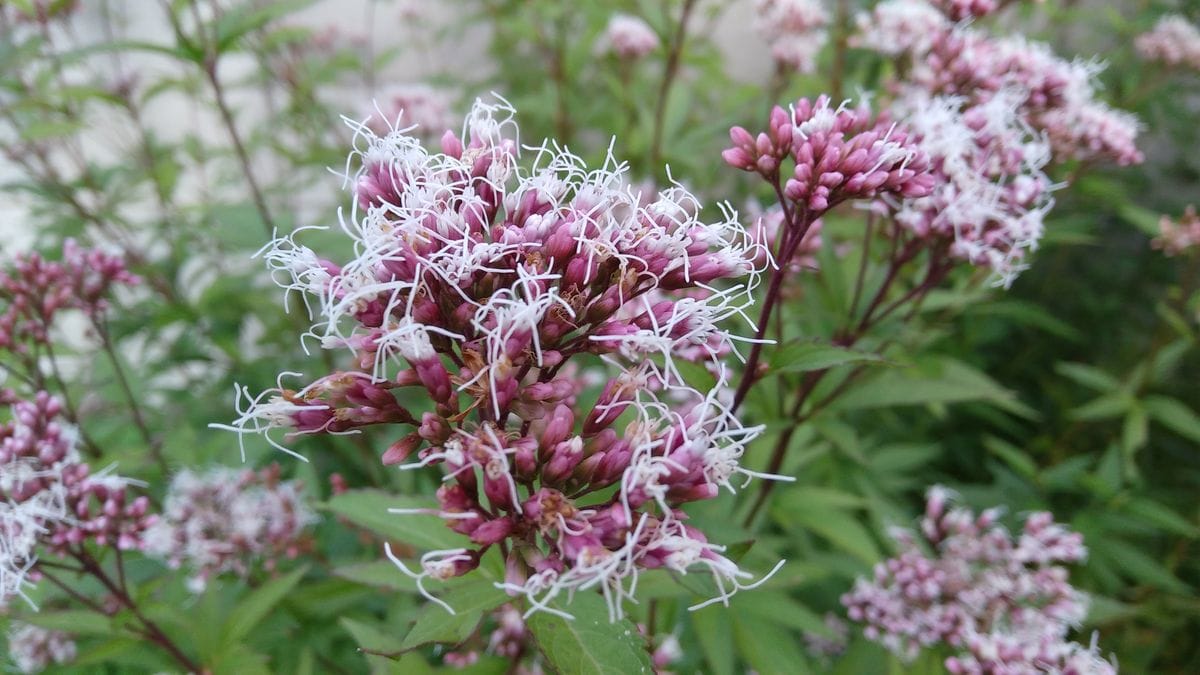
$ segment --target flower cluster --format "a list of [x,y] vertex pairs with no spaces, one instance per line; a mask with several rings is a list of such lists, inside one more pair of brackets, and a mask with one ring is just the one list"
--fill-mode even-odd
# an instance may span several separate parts
[[[941,2],[936,7],[922,0],[887,0],[870,13],[860,15],[857,45],[907,60],[903,85],[917,86],[931,94],[964,97],[968,105],[980,104],[1003,92],[1021,94],[1020,113],[1026,123],[1048,136],[1055,160],[1108,160],[1124,166],[1142,161],[1142,156],[1135,143],[1139,128],[1136,118],[1111,108],[1097,99],[1093,80],[1101,68],[1096,62],[1062,60],[1044,43],[1031,42],[1018,35],[996,38],[975,29],[954,24],[955,17],[982,3]],[[941,22],[934,14],[942,14]]]
[[447,93],[424,84],[398,85],[380,97],[376,104],[372,115],[368,118],[368,124],[374,133],[384,135],[397,129],[410,129],[415,126],[415,131],[424,137],[437,138],[440,133],[454,123],[456,117],[453,111],[451,98]]
[[969,106],[964,99],[955,97],[931,97],[916,89],[896,102],[892,109],[919,140],[919,147],[928,155],[937,184],[929,195],[902,201],[894,209],[895,221],[918,237],[934,239],[933,247],[948,246],[949,255],[992,270],[1000,284],[1009,285],[1021,268],[1025,252],[1035,249],[1042,235],[1044,217],[1052,205],[1049,178],[1041,171],[1050,158],[1049,144],[1030,129],[1019,114],[1020,92],[1002,91],[986,101]]
[[244,576],[249,574],[255,561],[262,560],[266,569],[273,569],[279,556],[294,558],[305,548],[304,529],[317,519],[304,500],[301,485],[295,481],[281,481],[279,465],[272,465],[260,471],[214,468],[200,474],[185,469],[172,479],[161,517],[145,532],[145,553],[166,560],[172,568],[187,567],[192,574],[187,583],[192,592],[201,592],[212,577],[228,571]]
[[138,279],[128,271],[122,259],[98,249],[84,249],[70,239],[64,245],[61,261],[49,261],[35,252],[16,256],[9,269],[0,271],[0,348],[27,355],[34,346],[45,344],[49,339],[50,328],[57,313],[66,309],[80,309],[93,319],[101,316],[107,307],[107,297],[114,286],[135,284]]
[[935,181],[928,173],[928,160],[909,133],[895,125],[878,122],[865,106],[853,110],[845,103],[836,108],[831,107],[828,97],[823,96],[813,102],[806,98],[797,101],[789,112],[778,106],[771,111],[768,130],[755,136],[740,126],[731,128],[732,147],[723,151],[722,157],[732,167],[760,174],[772,182],[780,175],[782,161],[789,157],[795,165],[783,188],[784,197],[813,218],[846,200],[869,199],[888,194],[903,198],[928,196]]
[[823,621],[828,634],[823,634],[812,631],[804,631],[803,640],[806,650],[811,654],[825,661],[829,661],[845,652],[850,636],[850,627],[845,621],[833,613],[826,613]]
[[859,578],[853,590],[841,599],[853,621],[865,623],[864,635],[909,660],[923,648],[943,643],[958,652],[945,663],[949,672],[966,674],[1035,673],[1115,673],[1115,667],[1097,657],[1094,651],[1067,640],[1068,631],[1084,619],[1088,599],[1069,584],[1066,564],[1082,561],[1087,554],[1081,536],[1054,522],[1051,513],[1033,513],[1026,519],[1022,533],[1016,539],[996,523],[998,512],[990,509],[977,516],[966,508],[948,507],[948,493],[940,487],[931,488],[918,536],[904,529],[892,533],[901,554],[876,566],[873,580]]
[[1172,67],[1183,67],[1200,71],[1200,29],[1181,15],[1168,15],[1161,18],[1150,32],[1141,34],[1136,38],[1135,45],[1140,55],[1146,60],[1159,62]]
[[820,0],[756,0],[756,27],[769,43],[774,61],[781,70],[792,70],[804,73],[815,71],[817,56],[827,40],[828,13]]
[[[349,433],[369,424],[409,427],[385,452],[383,462],[411,469],[430,467],[444,475],[434,512],[465,537],[463,547],[426,553],[414,569],[386,549],[399,568],[419,580],[453,578],[475,569],[486,550],[505,542],[508,592],[528,597],[530,610],[550,610],[550,600],[581,590],[600,589],[616,618],[640,570],[664,567],[683,573],[700,567],[715,576],[723,602],[749,578],[698,530],[683,523],[682,504],[714,497],[737,478],[756,475],[738,463],[745,445],[760,429],[743,427],[716,395],[688,388],[674,362],[735,352],[734,337],[718,325],[747,307],[762,249],[730,215],[711,223],[701,219],[698,200],[677,184],[646,198],[627,187],[626,168],[611,158],[597,171],[557,145],[532,148],[532,167],[522,166],[511,107],[476,101],[461,134],[447,132],[436,155],[402,132],[379,137],[358,126],[360,145],[351,156],[356,205],[342,229],[353,241],[356,257],[341,265],[320,258],[290,237],[277,240],[265,253],[284,287],[317,296],[312,332],[326,348],[349,348],[359,369],[327,375],[296,391],[281,387],[254,398],[230,428],[245,433]],[[608,367],[601,391],[585,403],[579,367]]]
[[1162,216],[1159,221],[1160,235],[1150,242],[1154,248],[1163,250],[1166,255],[1173,256],[1186,252],[1200,244],[1200,219],[1195,206],[1191,205],[1187,207],[1183,215],[1177,222],[1168,216]]
[[77,650],[74,640],[67,633],[27,624],[14,622],[7,636],[9,656],[19,672],[27,674],[39,673],[51,666],[68,664],[76,658]]
[[127,550],[142,548],[144,531],[155,519],[148,514],[149,502],[145,496],[130,499],[126,480],[107,472],[93,474],[80,457],[75,445],[75,429],[59,420],[62,410],[60,402],[46,392],[38,392],[34,398],[25,401],[10,391],[0,391],[0,404],[10,409],[10,420],[0,425],[0,604],[13,595],[21,595],[36,562],[38,545],[57,555],[66,555],[87,543]]
[[604,31],[598,40],[597,47],[600,52],[613,54],[620,59],[631,61],[641,59],[660,48],[660,38],[647,23],[640,18],[625,14],[614,14],[610,19]]

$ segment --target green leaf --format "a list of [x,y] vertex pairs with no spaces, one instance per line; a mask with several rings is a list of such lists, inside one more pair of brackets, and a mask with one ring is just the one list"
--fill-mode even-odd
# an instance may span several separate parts
[[1081,385],[1103,392],[1110,392],[1117,391],[1121,386],[1119,380],[1100,369],[1087,364],[1067,362],[1060,362],[1055,367],[1056,372]]
[[417,592],[415,581],[405,575],[389,560],[384,559],[363,563],[359,563],[337,567],[333,571],[334,575],[360,584],[392,590],[410,592]]
[[431,602],[425,604],[417,614],[414,625],[401,644],[401,649],[406,651],[431,643],[459,644],[472,635],[485,613],[509,601],[509,596],[488,579],[474,579],[442,594],[440,599],[455,610],[453,615],[443,607]]
[[735,659],[730,620],[730,614],[726,608],[712,606],[691,613],[692,626],[713,675],[735,675]]
[[1139,449],[1146,443],[1148,435],[1148,420],[1145,410],[1139,405],[1135,404],[1128,412],[1123,424],[1122,443],[1125,452],[1131,455]]
[[1075,420],[1086,421],[1109,419],[1122,416],[1135,404],[1135,400],[1124,392],[1116,392],[1111,394],[1107,394],[1082,405],[1070,411],[1070,417]]
[[1190,593],[1190,587],[1181,581],[1159,562],[1133,544],[1110,536],[1093,540],[1089,545],[1094,556],[1111,562],[1116,569],[1123,575],[1143,583],[1175,593]]
[[1178,434],[1194,442],[1200,443],[1200,416],[1178,400],[1162,396],[1150,396],[1143,400],[1143,405],[1152,419]]
[[1125,511],[1156,527],[1185,537],[1194,538],[1200,536],[1200,528],[1179,514],[1158,502],[1145,498],[1138,498],[1130,501],[1123,506]]
[[771,371],[779,373],[822,370],[849,363],[865,361],[883,361],[882,357],[876,354],[841,347],[810,342],[793,342],[778,349],[771,361]]
[[855,556],[868,565],[875,564],[881,557],[878,548],[868,529],[856,518],[845,511],[831,506],[820,506],[819,502],[805,501],[803,496],[795,499],[790,491],[778,499],[772,511],[773,516],[784,528],[793,530],[798,526],[815,533],[828,540],[836,547]]
[[227,643],[237,642],[250,633],[299,582],[307,571],[308,567],[302,567],[284,576],[273,579],[257,589],[237,604],[224,628],[224,636]]
[[117,634],[109,618],[88,610],[64,610],[60,611],[45,611],[33,613],[22,617],[23,622],[49,629],[62,631],[80,635],[113,635]]
[[457,548],[462,546],[468,541],[465,537],[449,529],[441,519],[433,515],[404,515],[389,513],[389,508],[436,508],[432,502],[413,497],[396,495],[373,489],[349,490],[333,497],[326,505],[327,509],[391,541],[401,542],[416,547],[432,550]]
[[895,369],[884,372],[864,386],[859,386],[846,393],[830,407],[845,410],[868,409],[907,405],[949,404],[970,401],[988,401],[1011,413],[1032,419],[1037,417],[1037,413],[1018,401],[1014,393],[1001,386],[981,371],[961,362],[951,359],[938,359],[918,368]]
[[756,671],[762,675],[800,675],[813,672],[798,646],[799,640],[772,620],[768,618],[736,612],[733,618],[734,637],[740,655]]
[[546,612],[539,612],[530,617],[527,624],[541,650],[554,670],[562,675],[622,675],[654,672],[646,646],[637,629],[627,618],[610,623],[607,604],[597,593],[584,592],[577,595],[569,606],[555,605],[573,616],[571,620]]

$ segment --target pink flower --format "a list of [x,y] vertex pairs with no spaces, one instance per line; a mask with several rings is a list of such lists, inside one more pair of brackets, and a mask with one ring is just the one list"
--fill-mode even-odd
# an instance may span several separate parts
[[638,17],[625,14],[614,14],[610,19],[603,34],[598,39],[597,46],[601,52],[610,53],[623,60],[638,60],[658,50],[660,46],[660,40],[657,34],[645,21]]
[[1183,16],[1177,15],[1168,15],[1160,18],[1152,30],[1136,37],[1135,45],[1140,55],[1148,61],[1157,61],[1172,67],[1184,67],[1200,71],[1200,30]]
[[921,649],[943,643],[957,653],[944,662],[950,673],[988,674],[1054,672],[1115,673],[1115,667],[1097,657],[1094,645],[1090,650],[1068,640],[1067,633],[1085,618],[1088,598],[1068,584],[1066,564],[1082,561],[1087,556],[1081,536],[1054,522],[1051,513],[1030,514],[1017,540],[996,523],[996,509],[977,515],[962,507],[949,508],[948,493],[940,486],[929,490],[926,510],[917,535],[901,529],[892,533],[901,554],[876,566],[873,580],[859,578],[853,590],[842,597],[851,620],[865,624],[864,634],[904,658],[914,659]]

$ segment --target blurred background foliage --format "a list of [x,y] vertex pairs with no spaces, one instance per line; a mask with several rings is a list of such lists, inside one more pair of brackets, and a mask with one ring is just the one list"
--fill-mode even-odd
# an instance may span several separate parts
[[[302,359],[300,310],[282,311],[279,292],[253,254],[276,233],[311,225],[333,225],[348,199],[338,182],[353,135],[340,116],[360,119],[396,76],[449,91],[459,113],[475,95],[494,90],[516,106],[525,143],[553,137],[596,164],[610,144],[650,184],[674,177],[711,202],[727,200],[739,208],[769,199],[719,160],[730,125],[760,126],[771,105],[825,92],[851,97],[878,89],[891,68],[875,54],[844,47],[843,37],[861,3],[839,0],[833,38],[814,75],[737,72],[715,28],[750,21],[749,2],[677,0],[460,0],[444,3],[367,1],[359,34],[321,25],[340,3],[190,0],[80,2],[0,1],[0,141],[5,199],[0,241],[6,255],[29,246],[53,257],[66,237],[122,250],[145,283],[120,298],[110,317],[116,354],[106,359],[95,336],[66,326],[68,389],[105,458],[161,493],[175,469],[238,462],[237,439],[206,426],[232,417],[230,391],[236,381],[261,390]],[[974,508],[1005,505],[1010,515],[1045,508],[1083,534],[1092,555],[1071,579],[1095,598],[1082,643],[1093,629],[1126,672],[1200,672],[1200,555],[1200,416],[1196,254],[1167,257],[1150,247],[1161,214],[1177,215],[1200,198],[1199,76],[1140,61],[1131,43],[1167,10],[1200,18],[1200,6],[1139,2],[1016,3],[993,21],[1051,43],[1061,55],[1103,56],[1105,99],[1141,117],[1146,163],[1130,168],[1071,165],[1056,168],[1075,185],[1061,192],[1032,266],[1009,291],[986,289],[964,269],[929,298],[912,324],[894,323],[861,347],[879,363],[826,362],[803,348],[775,353],[773,374],[750,399],[745,416],[769,429],[747,456],[751,466],[764,466],[773,441],[787,426],[775,404],[817,365],[835,369],[825,388],[847,387],[843,396],[806,415],[783,471],[799,478],[772,491],[767,516],[744,528],[754,493],[719,499],[692,514],[715,539],[739,543],[749,559],[790,561],[768,588],[736,597],[730,610],[684,611],[705,584],[671,585],[649,573],[635,619],[679,636],[684,650],[677,672],[939,672],[935,654],[906,667],[860,637],[832,662],[806,651],[803,634],[829,634],[823,619],[854,579],[891,553],[886,527],[911,524],[928,485],[945,483]],[[436,667],[438,650],[420,644],[468,639],[495,592],[487,582],[451,591],[480,601],[478,612],[409,632],[425,610],[411,583],[380,557],[380,537],[423,549],[448,535],[437,520],[388,518],[385,509],[433,488],[432,480],[383,468],[377,460],[392,439],[370,434],[298,441],[307,465],[274,453],[256,439],[248,444],[248,463],[281,462],[324,507],[314,557],[247,581],[224,580],[197,598],[159,564],[141,559],[128,570],[156,618],[194,641],[194,652],[216,672],[419,672]],[[861,235],[836,217],[828,219],[820,274],[804,274],[791,289],[782,343],[826,338],[836,328],[861,251],[833,254]],[[43,587],[41,614],[10,607],[22,620],[72,631],[80,641],[79,672],[157,672],[171,667],[120,630],[120,622],[54,608],[62,598]],[[661,49],[635,64],[600,53],[595,45],[613,12],[642,16],[660,37]],[[152,438],[134,429],[113,363],[127,367]],[[354,489],[331,500],[329,476],[336,472]],[[507,662],[485,657],[472,672],[506,672]],[[310,246],[336,253],[337,240],[314,232]],[[737,39],[735,53],[766,49],[756,40]]]

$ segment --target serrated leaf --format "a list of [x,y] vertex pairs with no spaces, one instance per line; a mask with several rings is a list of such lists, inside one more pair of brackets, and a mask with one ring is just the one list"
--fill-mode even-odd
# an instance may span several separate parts
[[348,491],[332,497],[324,507],[336,514],[387,539],[430,550],[460,548],[469,540],[447,528],[441,519],[433,515],[404,515],[389,513],[389,508],[430,508],[436,506],[430,501],[408,496],[394,495],[373,488]]
[[227,643],[235,643],[250,633],[271,611],[276,605],[284,599],[299,582],[307,571],[307,567],[302,567],[286,575],[271,580],[254,591],[236,605],[224,627],[224,637]]
[[867,361],[883,361],[882,357],[876,354],[830,345],[808,342],[793,342],[778,349],[771,361],[771,372],[783,373],[822,370],[849,363]]
[[585,592],[577,595],[569,605],[555,605],[573,616],[571,620],[546,612],[539,612],[530,617],[527,624],[541,651],[555,671],[563,675],[622,675],[640,673],[652,673],[653,669],[645,643],[636,627],[628,618],[610,623],[607,604],[597,593]]
[[484,579],[474,579],[440,595],[440,599],[455,610],[453,614],[434,602],[426,603],[418,613],[412,628],[401,643],[401,650],[406,651],[431,643],[458,644],[466,640],[477,628],[485,613],[509,601],[509,596],[491,581]]

